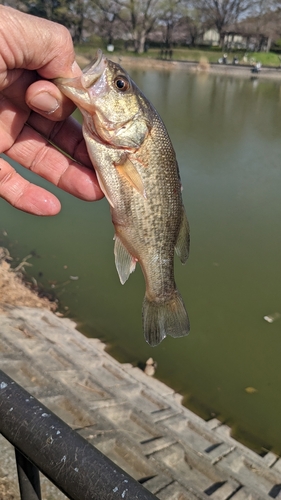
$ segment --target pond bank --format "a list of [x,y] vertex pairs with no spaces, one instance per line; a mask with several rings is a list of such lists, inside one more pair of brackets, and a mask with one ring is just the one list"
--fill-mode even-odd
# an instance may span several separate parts
[[[206,74],[214,74],[235,77],[275,79],[280,80],[281,78],[281,68],[267,67],[261,67],[260,73],[252,73],[253,66],[249,65],[239,65],[211,63],[207,61],[203,60],[199,62],[169,60],[161,59],[133,57],[131,56],[117,56],[113,54],[106,53],[106,56],[110,59],[120,64],[125,68],[134,67],[132,66],[151,69],[176,70],[187,71]],[[83,67],[90,63],[90,59],[80,54],[77,54],[77,61],[80,66]]]
[[[36,305],[19,307],[13,293],[9,302],[11,273],[8,262],[3,257],[0,274],[7,284],[4,290],[0,283],[0,367],[10,376],[136,479],[140,481],[161,500],[185,500],[206,499],[226,500],[231,497],[235,500],[276,498],[281,490],[281,459],[269,451],[263,458],[233,439],[230,434],[230,429],[216,419],[206,422],[183,406],[180,395],[154,378],[146,376],[140,369],[128,364],[121,364],[105,352],[105,345],[97,339],[87,338],[77,331],[75,323],[67,319],[60,318],[46,307],[46,302],[40,304],[40,298],[34,297]],[[0,439],[0,451],[3,458],[0,467],[0,499],[18,500],[13,451],[5,440]],[[43,488],[45,500],[66,498],[45,482]],[[28,289],[27,294],[31,302],[30,293]],[[22,288],[21,295],[26,294]]]

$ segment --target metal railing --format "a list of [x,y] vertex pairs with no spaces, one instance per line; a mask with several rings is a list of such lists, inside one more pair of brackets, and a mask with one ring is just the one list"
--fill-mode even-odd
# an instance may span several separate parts
[[41,500],[39,470],[59,489],[71,500],[156,500],[156,497],[99,451],[46,407],[2,371],[0,369],[0,431],[7,440],[15,447],[19,486],[22,500]]

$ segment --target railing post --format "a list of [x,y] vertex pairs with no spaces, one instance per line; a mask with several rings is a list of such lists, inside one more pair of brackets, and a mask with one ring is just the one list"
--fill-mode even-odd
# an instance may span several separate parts
[[40,482],[39,471],[19,450],[15,449],[15,453],[16,459],[18,476],[20,492],[21,496],[21,500],[41,500]]

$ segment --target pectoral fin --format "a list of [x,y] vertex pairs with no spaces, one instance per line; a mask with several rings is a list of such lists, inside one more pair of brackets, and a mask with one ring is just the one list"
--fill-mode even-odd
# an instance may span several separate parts
[[136,168],[126,155],[124,162],[123,160],[121,163],[115,164],[115,166],[121,176],[124,176],[129,183],[134,188],[145,198],[146,198],[146,196],[143,183],[141,177]]
[[105,185],[105,184],[102,179],[98,172],[96,171],[97,178],[99,183],[99,185],[101,189],[108,201],[110,205],[114,208],[114,204]]
[[184,208],[183,207],[182,219],[180,228],[177,240],[175,247],[175,250],[180,259],[183,264],[185,263],[188,257],[189,253],[189,245],[190,241],[189,230],[189,225]]
[[115,244],[114,248],[115,262],[116,267],[120,280],[121,284],[124,284],[126,282],[130,275],[135,269],[137,260],[129,253],[117,235],[115,235]]

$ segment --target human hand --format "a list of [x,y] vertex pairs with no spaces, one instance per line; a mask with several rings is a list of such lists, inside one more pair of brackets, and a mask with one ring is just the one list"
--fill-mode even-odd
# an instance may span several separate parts
[[[0,6],[0,151],[30,170],[77,197],[85,200],[92,201],[102,198],[103,196],[88,156],[80,125],[69,116],[74,111],[74,106],[50,80],[57,77],[77,77],[82,73],[75,61],[75,55],[71,38],[67,29],[60,25],[41,18],[34,17],[4,6]],[[0,196],[17,208],[36,215],[56,215],[60,210],[60,202],[54,195],[42,188],[30,183],[19,175],[11,165],[0,157]],[[65,156],[49,143],[50,142],[69,155]]]

